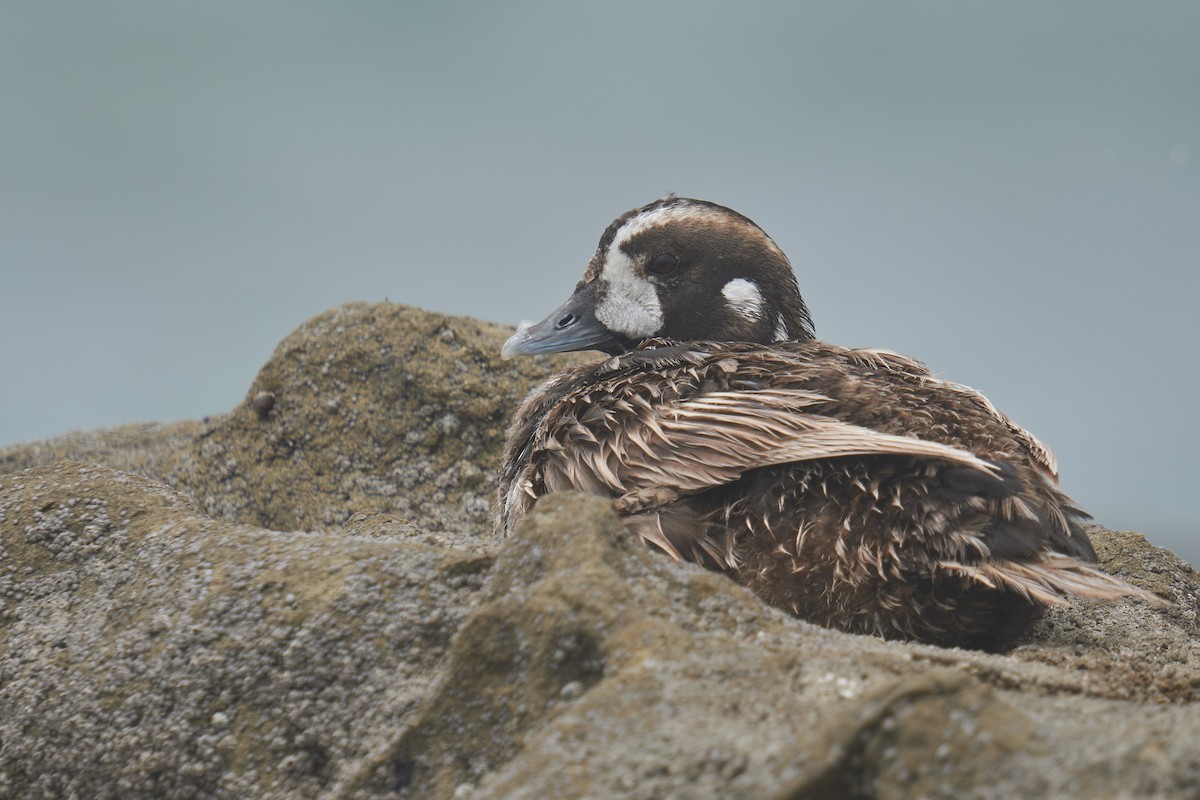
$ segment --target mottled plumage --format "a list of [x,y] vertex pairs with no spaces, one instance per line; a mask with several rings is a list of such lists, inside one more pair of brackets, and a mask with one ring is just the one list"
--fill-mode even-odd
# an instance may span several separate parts
[[969,388],[938,379],[915,360],[881,350],[852,350],[817,341],[789,264],[780,249],[749,219],[714,204],[672,197],[629,212],[610,226],[573,297],[543,323],[521,329],[505,346],[506,354],[592,348],[608,351],[610,358],[564,372],[532,392],[514,417],[503,458],[496,512],[496,530],[505,536],[543,493],[574,490],[610,497],[629,529],[670,556],[726,572],[768,601],[805,619],[844,630],[951,644],[989,645],[1035,610],[1071,594],[1104,598],[1146,594],[1088,566],[1096,557],[1078,522],[1087,516],[1056,488],[1056,465],[1048,449]]

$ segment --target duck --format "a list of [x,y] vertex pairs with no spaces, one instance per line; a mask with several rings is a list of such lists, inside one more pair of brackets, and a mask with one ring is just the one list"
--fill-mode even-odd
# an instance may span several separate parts
[[523,323],[502,347],[502,358],[595,349],[602,357],[557,374],[528,394],[507,429],[492,514],[496,536],[509,537],[540,496],[572,490],[609,498],[628,532],[671,558],[727,574],[768,603],[806,621],[847,632],[948,646],[998,649],[1045,609],[1074,597],[1114,600],[1125,595],[1162,605],[1163,600],[1101,571],[1083,525],[1091,518],[1058,487],[1058,469],[1052,451],[973,389],[935,376],[923,363],[888,350],[847,348],[819,340],[789,259],[752,219],[716,203],[671,195],[621,214],[606,228],[572,295],[538,324]]

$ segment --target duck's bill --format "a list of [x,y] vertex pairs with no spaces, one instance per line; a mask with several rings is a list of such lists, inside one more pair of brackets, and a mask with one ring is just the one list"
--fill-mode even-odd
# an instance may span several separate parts
[[596,319],[594,312],[596,286],[594,282],[581,287],[564,303],[539,323],[532,324],[523,322],[514,335],[507,340],[501,349],[501,357],[506,360],[518,355],[532,355],[593,349],[607,351],[619,345],[621,339]]

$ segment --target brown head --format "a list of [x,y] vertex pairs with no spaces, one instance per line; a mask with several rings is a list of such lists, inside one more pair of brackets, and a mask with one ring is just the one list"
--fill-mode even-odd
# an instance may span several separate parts
[[737,341],[765,343],[814,338],[813,325],[786,256],[763,230],[741,214],[710,202],[670,196],[621,215],[606,230],[580,282],[569,299],[540,323],[522,327],[504,345],[502,356],[594,349],[613,354],[627,351],[646,339]]

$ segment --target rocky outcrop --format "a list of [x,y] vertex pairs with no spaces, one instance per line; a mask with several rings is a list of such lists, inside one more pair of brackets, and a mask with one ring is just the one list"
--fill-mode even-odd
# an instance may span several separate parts
[[502,362],[496,343],[509,334],[503,326],[385,304],[344,306],[320,315],[286,338],[257,376],[242,406],[215,421],[184,450],[164,478],[196,498],[207,513],[279,530],[335,528],[355,513],[387,512],[411,519],[427,530],[482,531],[488,519],[496,463],[511,410],[532,385],[550,375],[555,367],[549,359]]
[[1131,533],[1091,532],[1106,569],[1175,603],[1170,608],[1081,602],[1050,610],[1008,654],[993,654],[897,643],[825,630],[780,614],[722,576],[671,561],[632,542],[604,501],[574,494],[545,497],[511,541],[490,540],[486,509],[503,428],[518,398],[562,361],[497,362],[495,354],[508,328],[386,304],[341,307],[312,320],[281,344],[237,409],[203,423],[123,427],[0,451],[0,796],[369,798],[718,797],[1180,797],[1200,793],[1200,635],[1197,628],[1200,579],[1188,565]]
[[499,345],[512,331],[504,326],[386,303],[344,305],[313,318],[282,341],[249,388],[243,403],[231,411],[199,422],[135,425],[71,435],[0,451],[0,471],[10,471],[66,459],[96,462],[161,480],[194,498],[200,509],[213,516],[279,530],[332,530],[357,513],[387,513],[418,522],[423,530],[480,533],[486,528],[503,434],[514,407],[531,387],[579,356],[499,360]]

